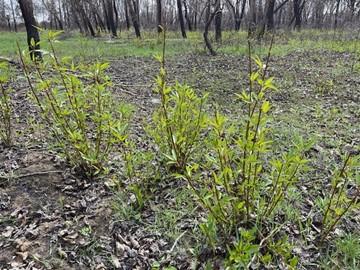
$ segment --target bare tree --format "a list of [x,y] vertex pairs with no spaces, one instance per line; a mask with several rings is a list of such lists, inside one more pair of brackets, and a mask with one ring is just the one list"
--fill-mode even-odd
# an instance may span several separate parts
[[216,0],[214,8],[215,16],[214,20],[215,26],[215,40],[218,42],[220,42],[222,38],[222,15],[221,0]]
[[133,0],[126,0],[130,15],[133,25],[135,32],[137,38],[141,38],[140,26],[138,13],[137,12],[138,8],[137,5],[137,1]]
[[18,0],[23,18],[24,20],[27,33],[27,41],[29,49],[31,59],[34,61],[37,61],[42,59],[42,55],[40,51],[40,46],[39,44],[40,40],[40,36],[37,28],[37,24],[34,16],[33,9],[33,4],[32,0]]
[[106,12],[107,22],[110,29],[113,37],[117,37],[117,30],[114,17],[114,5],[113,0],[106,0]]
[[252,36],[254,33],[256,29],[256,9],[257,11],[256,5],[256,1],[254,0],[249,0],[249,13],[250,18],[248,30],[249,36]]
[[268,31],[274,29],[274,11],[276,0],[269,0],[267,1],[266,10],[266,26]]
[[[230,0],[226,0],[226,2],[233,15],[234,21],[234,28],[237,32],[238,31],[240,30],[241,22],[245,13],[245,8],[247,1],[245,0],[236,0],[234,4],[234,2]],[[241,9],[240,7],[240,3],[242,2]]]
[[335,0],[337,1],[336,4],[335,18],[334,23],[334,29],[336,29],[338,25],[338,19],[340,6],[341,0]]
[[186,0],[183,1],[184,5],[185,18],[188,26],[188,30],[190,31],[194,30],[192,28],[192,23],[189,15],[189,11],[188,4]]
[[206,8],[206,22],[203,35],[205,44],[209,51],[212,56],[215,56],[216,54],[216,53],[211,44],[209,37],[208,38],[209,30],[210,26],[216,14],[216,12],[211,12],[211,0],[208,0]]
[[182,8],[182,4],[181,0],[176,0],[177,2],[178,17],[181,31],[182,35],[183,38],[187,38],[185,27],[183,12]]
[[293,0],[293,7],[295,22],[294,28],[299,31],[301,27],[302,18],[301,17],[301,0]]
[[161,0],[156,0],[156,20],[158,33],[161,33],[162,31],[162,26],[163,28],[162,21],[162,4]]
[[15,32],[19,31],[17,29],[17,23],[15,14],[15,10],[13,2],[13,0],[10,0],[11,9],[12,13],[14,28]]

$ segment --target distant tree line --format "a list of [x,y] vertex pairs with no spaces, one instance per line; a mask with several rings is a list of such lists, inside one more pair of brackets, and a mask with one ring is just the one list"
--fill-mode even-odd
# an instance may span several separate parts
[[23,23],[20,6],[20,2],[28,2],[33,6],[34,16],[42,27],[54,29],[71,30],[77,29],[84,34],[92,36],[107,32],[115,36],[122,30],[134,28],[136,36],[140,37],[142,29],[156,29],[161,32],[161,26],[166,25],[167,29],[179,30],[185,39],[188,31],[202,30],[215,27],[216,39],[221,39],[221,30],[235,30],[246,29],[252,31],[262,32],[279,28],[290,28],[294,29],[309,28],[336,28],[360,23],[360,0],[28,0],[24,1],[14,0],[0,0],[0,25],[2,29],[7,29],[17,32],[19,24]]
[[[156,28],[159,33],[165,28],[180,31],[183,38],[187,38],[187,31],[202,30],[205,43],[211,54],[215,54],[208,36],[210,29],[214,28],[216,41],[221,41],[222,30],[235,30],[246,29],[250,35],[261,37],[265,32],[277,29],[326,28],[352,27],[360,24],[360,0],[0,0],[0,28],[17,31],[22,24],[26,27],[30,51],[39,48],[35,43],[40,40],[36,26],[52,29],[67,30],[78,30],[85,35],[96,37],[104,33],[109,33],[113,37],[117,37],[120,31],[134,29],[137,38],[141,38],[142,29],[150,30]],[[40,55],[33,55],[33,58],[39,58]]]

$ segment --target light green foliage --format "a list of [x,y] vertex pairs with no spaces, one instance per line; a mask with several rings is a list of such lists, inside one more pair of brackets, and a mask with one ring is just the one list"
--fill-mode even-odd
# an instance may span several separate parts
[[323,95],[325,94],[329,94],[333,93],[334,89],[335,89],[335,85],[333,80],[331,79],[324,79],[318,78],[316,82],[316,91],[320,93],[319,94]]
[[[143,38],[140,40],[136,39],[132,33],[124,31],[119,37],[119,39],[109,40],[105,37],[91,38],[83,36],[76,32],[65,33],[61,38],[62,42],[54,45],[60,56],[69,55],[70,51],[72,57],[83,59],[111,59],[126,56],[144,56],[149,57],[155,54],[160,53],[162,49],[161,42],[158,42],[158,32],[142,32]],[[348,39],[354,34],[344,31],[340,32],[334,37],[334,31],[324,31],[320,32],[306,29],[299,32],[285,32],[277,31],[277,40],[280,40],[273,46],[273,54],[281,56],[287,55],[296,52],[302,52],[317,51],[322,52],[326,50],[337,52],[346,52],[359,53],[360,48],[358,39]],[[188,53],[204,53],[203,37],[201,32],[188,32],[188,39],[182,39],[180,31],[168,31],[167,47],[169,56],[180,55]],[[217,49],[221,53],[241,55],[246,55],[247,51],[247,31],[223,31],[223,45]],[[26,37],[26,33],[1,32],[0,37],[1,41],[0,46],[0,56],[14,56],[16,53],[14,46],[18,39],[21,43],[21,48],[27,48]],[[256,55],[262,55],[267,54],[266,45],[260,43],[255,49]],[[43,49],[48,50],[49,46],[46,44],[41,44]],[[42,32],[41,35],[46,35],[46,32]]]
[[6,146],[10,146],[12,142],[12,127],[11,123],[12,113],[12,108],[10,94],[11,89],[7,85],[10,79],[10,73],[8,65],[4,62],[0,62],[0,141]]
[[338,239],[330,246],[329,245],[329,250],[325,257],[322,260],[321,269],[337,269],[356,270],[360,268],[360,236],[357,232],[353,234],[348,234]]
[[240,236],[239,241],[235,245],[233,249],[229,251],[229,257],[227,262],[228,266],[227,270],[228,269],[247,269],[250,262],[254,255],[259,253],[260,246],[254,243],[256,239],[256,230],[245,230],[241,229],[240,232]]
[[[268,92],[275,89],[272,78],[266,78],[263,64],[259,58],[255,58],[258,70],[250,74],[249,83],[249,91],[243,91],[238,97],[243,105],[246,112],[242,122],[238,123],[227,119],[217,111],[214,118],[210,120],[211,132],[209,139],[210,151],[207,167],[211,172],[206,174],[198,172],[203,165],[193,164],[188,166],[185,174],[180,177],[186,179],[201,205],[209,212],[208,220],[201,228],[203,232],[209,241],[209,245],[213,247],[220,243],[227,243],[230,249],[230,254],[238,252],[236,250],[246,248],[243,252],[243,257],[236,257],[233,261],[249,263],[248,259],[255,249],[257,234],[262,236],[261,226],[271,221],[277,210],[278,206],[286,200],[288,190],[296,183],[299,172],[303,169],[307,161],[303,157],[303,152],[308,149],[311,145],[300,141],[289,151],[278,156],[271,153],[271,142],[269,138],[268,115],[271,107],[270,102],[265,98]],[[249,238],[244,242],[240,237],[230,245],[229,240],[238,235],[237,229],[245,225],[255,224],[260,227],[254,231],[256,236]],[[251,247],[247,251],[247,246]]]
[[206,99],[206,95],[199,98],[191,87],[177,83],[173,86],[167,85],[166,78],[166,72],[164,64],[165,48],[161,58],[160,56],[161,68],[159,74],[156,79],[156,85],[155,92],[159,95],[160,99],[161,105],[154,114],[153,119],[154,125],[149,128],[149,132],[159,147],[165,158],[168,165],[177,172],[181,172],[185,171],[185,167],[189,164],[194,155],[194,152],[199,145],[200,136],[206,124],[206,114],[204,111],[204,106]]
[[[360,190],[357,188],[360,184],[360,175],[359,171],[360,167],[360,156],[348,153],[340,170],[335,170],[331,185],[331,190],[328,196],[324,200],[320,200],[318,204],[319,204],[323,214],[321,237],[322,242],[341,220],[345,215],[350,213],[355,208],[359,207]],[[353,194],[348,194],[347,186],[350,184],[354,185],[355,189]]]
[[[131,110],[129,106],[117,104],[110,93],[111,81],[105,72],[108,67],[107,63],[82,64],[76,65],[67,58],[58,59],[52,45],[57,34],[49,32],[49,42],[52,49],[50,56],[41,63],[35,63],[33,67],[26,63],[23,54],[21,57],[24,71],[29,83],[33,99],[41,111],[42,118],[49,126],[60,148],[70,163],[75,166],[85,175],[90,178],[104,171],[110,154],[114,147],[124,144],[127,139],[127,127]],[[34,70],[36,78],[36,84],[33,83],[30,77],[30,70]],[[47,74],[47,70],[52,70],[52,74]]]

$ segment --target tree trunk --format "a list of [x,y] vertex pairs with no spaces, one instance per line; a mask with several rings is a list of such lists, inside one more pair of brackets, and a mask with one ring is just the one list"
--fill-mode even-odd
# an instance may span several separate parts
[[206,22],[204,31],[203,35],[205,44],[209,51],[212,56],[215,56],[216,54],[216,53],[212,46],[209,37],[208,39],[208,34],[210,26],[215,16],[216,12],[211,13],[211,0],[208,0],[207,6],[206,17]]
[[192,25],[189,15],[188,6],[186,0],[184,0],[184,4],[185,18],[188,26],[188,30],[191,31],[192,31]]
[[293,7],[295,22],[294,28],[299,31],[300,31],[301,27],[301,0],[293,0]]
[[10,32],[11,30],[11,26],[10,17],[8,14],[6,17],[7,23],[9,30]]
[[337,0],[336,6],[335,17],[334,25],[334,29],[336,29],[338,25],[338,17],[340,6],[341,0]]
[[39,33],[37,27],[36,29],[37,24],[34,16],[33,9],[33,5],[32,0],[18,0],[23,18],[24,20],[27,33],[27,41],[29,49],[31,61],[41,61],[42,59],[42,55],[40,51],[40,44],[39,46],[40,38]]
[[115,28],[117,29],[119,28],[120,32],[121,30],[119,26],[119,17],[118,8],[117,8],[115,0],[111,0],[113,1],[113,6],[115,18]]
[[187,38],[185,27],[184,19],[183,15],[182,6],[181,0],[177,0],[177,4],[178,14],[179,21],[182,35],[183,38]]
[[18,32],[17,27],[17,23],[15,14],[15,10],[13,2],[13,0],[10,0],[11,7],[13,20],[14,26],[15,33],[16,32]]
[[249,0],[249,5],[250,11],[249,9],[250,15],[250,19],[248,33],[249,37],[253,36],[254,33],[256,29],[256,4],[255,0]]
[[162,5],[161,0],[156,0],[156,17],[157,29],[158,33],[161,33],[163,29],[161,28],[163,28],[162,21]]
[[124,0],[124,9],[125,13],[126,27],[128,31],[130,28],[130,21],[128,11],[129,10],[128,7],[128,0]]
[[106,9],[107,19],[109,26],[110,30],[111,28],[112,35],[113,37],[117,37],[117,31],[114,18],[114,14],[113,1],[111,0],[106,0]]
[[239,10],[239,6],[236,11],[238,20],[237,20],[235,29],[238,31],[240,30],[241,23],[245,13],[246,2],[248,1],[244,0],[243,0],[241,9],[241,13]]
[[60,0],[58,1],[58,5],[59,17],[58,15],[59,21],[59,25],[62,31],[63,29],[64,31],[64,27],[63,14],[61,5],[61,1]]
[[215,16],[215,21],[214,19],[215,27],[215,38],[216,42],[221,42],[222,36],[222,15],[221,4],[221,0],[216,0],[215,5],[215,10],[214,8]]
[[276,0],[269,0],[267,1],[266,14],[266,26],[268,31],[270,31],[274,29],[274,9]]
[[127,2],[130,15],[133,25],[135,32],[137,38],[141,38],[140,26],[138,18],[136,11],[136,7],[135,9],[136,3],[132,0],[126,0]]
[[195,0],[194,10],[193,15],[193,26],[194,26],[193,28],[196,32],[197,28],[198,12],[198,0]]

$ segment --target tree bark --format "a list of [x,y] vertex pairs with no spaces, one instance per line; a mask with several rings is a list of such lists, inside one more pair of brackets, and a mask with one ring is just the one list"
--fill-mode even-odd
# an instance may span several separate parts
[[184,4],[185,18],[188,26],[188,30],[190,31],[194,30],[192,28],[192,25],[189,14],[188,7],[186,0],[184,0]]
[[135,32],[137,38],[141,38],[140,26],[137,13],[136,10],[136,3],[132,0],[126,0],[127,2],[130,15],[133,25]]
[[128,0],[124,0],[124,6],[126,25],[127,30],[131,29],[130,28],[130,21],[128,11],[129,10],[128,7]]
[[335,16],[334,25],[334,29],[337,29],[338,23],[338,17],[340,6],[341,0],[337,0],[336,7]]
[[157,29],[158,33],[161,33],[163,29],[162,20],[162,4],[161,0],[156,0],[156,17]]
[[118,29],[118,27],[121,32],[121,30],[119,26],[119,14],[118,9],[116,3],[116,1],[115,0],[111,0],[113,1],[113,5],[115,20],[115,28]]
[[12,15],[13,19],[14,27],[15,32],[18,32],[17,27],[17,23],[15,14],[15,10],[13,2],[13,0],[10,0],[11,9],[12,11]]
[[115,23],[114,15],[114,11],[113,2],[112,0],[106,0],[106,7],[107,19],[110,30],[111,28],[112,35],[113,37],[117,37],[117,31]]
[[23,18],[24,20],[27,33],[27,41],[29,49],[31,61],[41,61],[42,59],[42,55],[40,51],[39,52],[40,48],[39,41],[40,43],[40,37],[37,27],[36,29],[37,25],[34,15],[33,10],[33,5],[32,0],[18,0]]
[[250,19],[248,32],[248,36],[251,37],[252,37],[255,32],[256,28],[256,4],[255,0],[249,0],[249,5],[250,11],[249,9],[250,15]]
[[276,0],[269,0],[267,1],[266,14],[266,26],[268,31],[270,31],[274,29],[274,12],[275,4]]
[[187,38],[185,27],[184,19],[183,15],[182,6],[181,0],[177,0],[178,17],[179,19],[180,27],[182,35],[183,38]]
[[221,4],[221,0],[216,0],[215,5],[215,10],[214,8],[215,16],[214,20],[215,26],[215,38],[216,42],[221,42],[222,36],[222,15]]
[[211,0],[208,0],[207,6],[206,17],[206,22],[204,31],[203,35],[205,44],[209,51],[212,56],[216,56],[216,53],[211,44],[210,40],[208,36],[209,29],[212,22],[215,16],[216,12],[212,12],[211,14]]
[[295,22],[294,28],[299,31],[300,31],[301,27],[301,0],[293,0],[293,7]]

